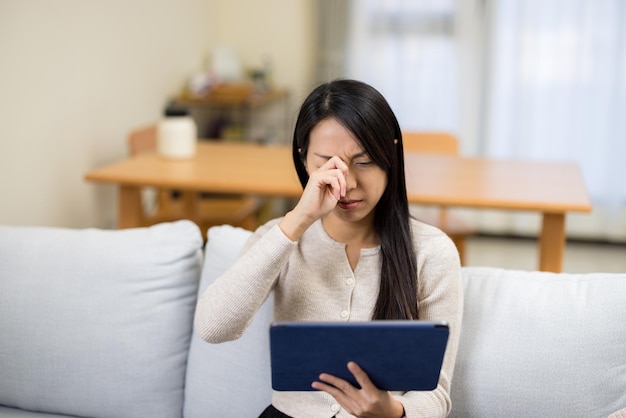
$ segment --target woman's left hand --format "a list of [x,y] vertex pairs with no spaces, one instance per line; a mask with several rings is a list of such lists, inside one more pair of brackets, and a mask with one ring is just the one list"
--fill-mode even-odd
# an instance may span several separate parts
[[324,373],[319,376],[320,381],[312,383],[312,387],[318,390],[324,391],[328,393],[349,413],[358,417],[383,417],[387,418],[396,417],[401,418],[404,414],[404,409],[401,403],[392,396],[390,392],[386,391],[380,390],[373,384],[365,372],[355,362],[348,362],[348,370],[353,374],[361,389],[358,389],[348,382],[340,378]]

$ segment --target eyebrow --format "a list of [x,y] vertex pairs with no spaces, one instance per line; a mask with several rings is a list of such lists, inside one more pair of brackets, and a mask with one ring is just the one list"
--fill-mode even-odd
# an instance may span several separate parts
[[[368,154],[364,151],[359,153],[354,154],[350,157],[350,161],[351,160],[362,157],[368,156]],[[332,156],[328,156],[317,153],[314,152],[313,154],[319,158],[328,159],[332,158]]]

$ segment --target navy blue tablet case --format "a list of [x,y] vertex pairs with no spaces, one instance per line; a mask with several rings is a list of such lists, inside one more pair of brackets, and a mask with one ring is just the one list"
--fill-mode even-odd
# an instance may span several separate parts
[[312,391],[311,383],[317,380],[320,373],[325,372],[350,381],[354,386],[359,387],[356,381],[347,368],[347,362],[353,361],[360,365],[379,389],[397,391],[419,390],[423,391],[436,389],[449,334],[448,324],[442,322],[420,321],[370,321],[341,323],[331,322],[276,322],[270,326],[270,346],[273,390],[282,391]]

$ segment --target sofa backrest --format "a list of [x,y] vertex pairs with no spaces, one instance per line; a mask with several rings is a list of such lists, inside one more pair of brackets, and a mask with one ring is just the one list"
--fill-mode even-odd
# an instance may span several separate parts
[[182,416],[184,379],[198,281],[202,264],[202,239],[198,227],[188,220],[146,228],[123,230],[69,229],[34,227],[0,227],[0,405],[45,413],[87,417],[178,417]]
[[575,274],[516,271],[491,268],[465,267],[463,271],[465,291],[465,305],[461,339],[452,385],[452,417],[604,417],[626,406],[626,274]]
[[[224,418],[257,417],[271,402],[271,387],[269,345],[269,325],[271,321],[273,301],[271,296],[262,306],[240,339],[220,344],[210,344],[202,340],[194,329],[189,355],[185,394],[184,417],[189,418],[224,417]],[[225,225],[209,228],[205,250],[205,261],[199,289],[200,293],[233,263],[251,232],[241,228]]]

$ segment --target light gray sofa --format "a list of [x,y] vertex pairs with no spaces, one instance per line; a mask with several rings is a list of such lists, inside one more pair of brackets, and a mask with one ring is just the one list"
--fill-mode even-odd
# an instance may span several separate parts
[[[115,231],[90,229],[78,230],[35,227],[0,227],[0,417],[85,417],[136,418],[256,417],[270,401],[268,325],[271,320],[271,301],[265,304],[241,340],[218,345],[205,344],[191,331],[196,297],[232,261],[251,232],[226,226],[211,229],[205,251],[198,228],[184,220],[147,228]],[[605,417],[626,406],[626,274],[567,275],[482,268],[464,268],[465,314],[459,355],[452,387],[453,417]]]

